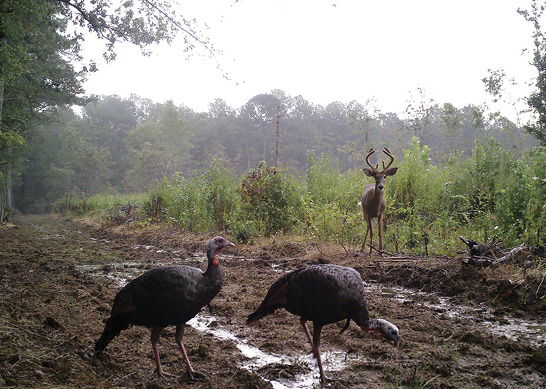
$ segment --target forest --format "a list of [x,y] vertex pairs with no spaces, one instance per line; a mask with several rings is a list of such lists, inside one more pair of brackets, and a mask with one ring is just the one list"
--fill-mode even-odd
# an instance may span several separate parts
[[[400,222],[400,228],[415,229],[415,223],[430,228],[440,221],[464,227],[465,223],[480,231],[478,220],[493,220],[480,235],[484,240],[494,234],[489,229],[501,228],[509,242],[519,242],[522,230],[535,244],[543,241],[540,221],[544,212],[541,182],[546,176],[540,167],[546,143],[546,87],[543,68],[546,42],[538,22],[542,12],[535,1],[530,11],[518,11],[535,26],[534,66],[539,70],[535,92],[525,99],[527,123],[519,116],[511,120],[495,109],[494,102],[501,100],[508,79],[502,70],[491,70],[482,81],[493,103],[461,107],[433,101],[421,87],[402,113],[382,112],[375,100],[343,102],[335,101],[322,107],[300,95],[292,96],[279,89],[252,96],[242,107],[231,107],[222,99],[211,101],[207,112],[197,112],[171,101],[155,102],[143,96],[87,96],[82,86],[87,74],[96,70],[93,62],[77,67],[85,37],[74,25],[74,20],[108,43],[104,57],[114,61],[116,43],[127,41],[146,49],[153,42],[170,40],[178,31],[191,35],[215,57],[214,46],[199,34],[194,21],[178,20],[162,12],[164,23],[156,24],[158,5],[168,7],[168,3],[142,2],[140,13],[133,13],[129,3],[123,5],[127,18],[114,18],[106,11],[107,3],[98,2],[95,8],[64,1],[47,2],[44,7],[22,0],[4,4],[3,45],[0,150],[0,218],[8,221],[14,213],[37,213],[73,209],[79,212],[109,212],[134,202],[143,220],[158,219],[175,223],[189,230],[226,229],[246,237],[296,231],[346,240],[362,219],[356,204],[367,181],[362,170],[367,149],[389,147],[401,171],[389,181],[386,197],[393,205],[386,223]],[[510,196],[521,205],[508,216],[505,208]],[[515,179],[530,190],[520,191],[512,187]],[[415,238],[406,234],[402,246],[411,245]],[[31,11],[43,18],[24,18]],[[320,227],[309,228],[321,219]],[[350,239],[361,239],[359,232]]]
[[421,107],[417,116],[402,121],[395,113],[381,113],[372,106],[366,106],[354,101],[347,104],[334,102],[324,107],[315,105],[300,96],[293,97],[278,90],[255,96],[240,108],[231,108],[221,99],[211,102],[209,112],[195,112],[183,106],[176,106],[170,101],[158,103],[136,96],[126,99],[115,96],[101,96],[88,103],[78,116],[70,109],[61,112],[60,119],[41,124],[29,130],[26,148],[14,167],[19,174],[14,174],[14,207],[24,212],[39,212],[67,194],[77,197],[110,194],[142,193],[151,190],[165,177],[178,173],[187,178],[203,174],[215,158],[234,175],[241,176],[256,168],[263,161],[269,166],[286,168],[296,176],[304,176],[307,166],[309,153],[326,156],[336,163],[341,173],[351,169],[360,169],[365,165],[364,155],[371,146],[378,148],[387,146],[398,156],[415,136],[432,151],[429,157],[432,164],[444,164],[452,158],[469,158],[477,140],[495,139],[506,148],[519,155],[538,143],[507,119],[488,121],[479,107],[469,106],[459,109],[449,104]]

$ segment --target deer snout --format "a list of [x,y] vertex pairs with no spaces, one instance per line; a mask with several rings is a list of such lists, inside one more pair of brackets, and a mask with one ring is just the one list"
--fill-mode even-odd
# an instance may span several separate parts
[[381,191],[384,190],[384,184],[380,184],[376,187]]

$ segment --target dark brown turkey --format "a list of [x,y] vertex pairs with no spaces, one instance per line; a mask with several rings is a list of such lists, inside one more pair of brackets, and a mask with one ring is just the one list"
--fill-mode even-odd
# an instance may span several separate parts
[[[252,324],[280,308],[284,308],[289,312],[300,317],[300,322],[310,343],[319,367],[321,381],[326,381],[319,350],[321,329],[325,325],[347,319],[347,323],[340,333],[346,330],[352,320],[365,331],[376,331],[384,337],[398,344],[399,332],[397,327],[384,319],[369,320],[364,285],[359,273],[352,268],[329,264],[320,264],[303,267],[283,275],[271,286],[265,298],[257,310],[248,316],[247,324]],[[313,321],[313,336],[312,338],[306,323],[308,321]]]
[[115,298],[110,317],[106,322],[105,329],[95,345],[95,350],[99,353],[123,330],[132,325],[145,326],[151,328],[151,342],[158,375],[164,376],[161,364],[157,345],[162,329],[171,325],[176,325],[176,332],[175,339],[183,355],[189,376],[193,379],[195,374],[203,375],[193,370],[184,347],[182,340],[186,321],[191,319],[206,305],[215,297],[222,287],[222,276],[217,255],[225,246],[235,245],[223,237],[215,237],[209,242],[207,250],[208,266],[206,272],[194,267],[178,265],[165,266],[153,269],[134,279],[118,292]]

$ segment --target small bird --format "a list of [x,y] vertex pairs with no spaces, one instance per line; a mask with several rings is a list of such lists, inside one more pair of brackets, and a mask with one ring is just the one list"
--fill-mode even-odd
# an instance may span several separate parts
[[[300,317],[300,322],[310,343],[319,368],[321,383],[327,380],[323,369],[319,350],[321,329],[325,325],[348,319],[340,333],[346,330],[352,320],[365,331],[376,331],[388,340],[393,340],[397,346],[399,339],[399,331],[395,325],[383,319],[369,320],[364,287],[360,274],[352,268],[330,264],[317,264],[300,268],[283,275],[271,286],[266,296],[256,311],[248,316],[247,322],[249,326],[280,308],[284,308],[289,312]],[[312,338],[307,325],[307,321],[313,321],[313,334]]]
[[207,250],[208,266],[206,271],[190,266],[174,265],[159,267],[149,271],[134,279],[118,292],[115,298],[110,317],[106,322],[104,331],[95,344],[95,349],[98,354],[123,330],[132,325],[145,326],[151,328],[151,340],[154,359],[157,367],[156,371],[160,377],[166,376],[161,366],[157,342],[164,327],[176,324],[176,333],[175,338],[186,364],[188,373],[193,380],[196,375],[204,376],[204,374],[193,370],[182,342],[183,335],[186,322],[191,319],[206,305],[210,308],[210,302],[220,291],[222,284],[222,276],[217,255],[221,250],[228,246],[235,246],[228,240],[219,236],[214,238],[209,242]]

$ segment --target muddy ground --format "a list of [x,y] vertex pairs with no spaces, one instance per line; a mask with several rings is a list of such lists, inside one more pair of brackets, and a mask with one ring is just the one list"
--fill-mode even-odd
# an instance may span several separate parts
[[[326,374],[335,380],[326,386],[336,388],[546,388],[546,351],[544,331],[530,337],[510,338],[492,331],[486,324],[503,324],[514,318],[544,324],[546,315],[545,263],[543,258],[529,258],[493,268],[476,268],[462,265],[460,255],[449,258],[379,258],[346,253],[342,248],[310,243],[270,240],[228,248],[220,257],[224,273],[224,288],[213,301],[213,317],[205,309],[199,314],[212,320],[209,328],[223,329],[250,345],[270,354],[288,355],[288,361],[248,370],[243,367],[250,359],[241,353],[234,339],[217,337],[188,326],[184,341],[194,368],[208,375],[200,381],[190,381],[175,343],[173,328],[165,329],[159,348],[164,370],[174,376],[168,379],[155,377],[148,329],[136,327],[126,330],[97,358],[92,347],[101,333],[115,295],[120,288],[119,277],[133,278],[144,271],[163,264],[177,263],[205,268],[202,251],[211,236],[197,236],[160,228],[103,227],[80,221],[44,216],[26,216],[0,228],[0,386],[12,387],[249,388],[269,388],[272,380],[291,389],[299,374],[315,374],[308,387],[319,387],[317,369],[306,357],[310,350],[297,318],[281,310],[250,328],[245,325],[246,316],[257,307],[271,284],[281,273],[310,263],[329,262],[355,267],[372,287],[368,295],[369,316],[385,318],[399,326],[402,337],[398,348],[373,333],[362,333],[354,323],[340,336],[340,326],[332,325],[323,328],[322,351],[336,350],[344,356],[344,365],[339,369],[325,361]],[[440,305],[440,300],[468,307],[479,313],[469,317],[454,313]],[[399,298],[399,286],[412,289],[415,293]]]

